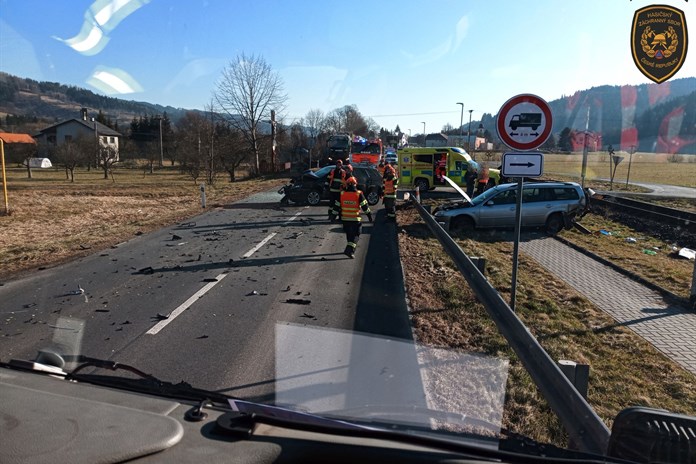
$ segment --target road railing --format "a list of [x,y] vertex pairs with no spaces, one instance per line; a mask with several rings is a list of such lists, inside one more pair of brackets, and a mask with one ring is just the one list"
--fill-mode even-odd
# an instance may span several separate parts
[[561,370],[557,364],[543,348],[498,292],[446,231],[438,224],[430,213],[418,201],[409,201],[414,205],[429,228],[442,245],[472,289],[475,294],[521,361],[535,383],[567,431],[571,442],[581,451],[604,454],[607,449],[610,433],[608,428]]

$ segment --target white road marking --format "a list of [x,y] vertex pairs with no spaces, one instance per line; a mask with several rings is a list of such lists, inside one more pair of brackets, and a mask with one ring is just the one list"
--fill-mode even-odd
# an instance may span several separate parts
[[[158,333],[171,322],[223,279],[228,274],[224,273],[216,276],[216,281],[208,283],[178,307],[170,313],[169,317],[159,322],[149,330],[145,334],[154,335]],[[248,258],[257,251],[277,234],[277,232],[273,232],[266,237],[243,256],[243,258]],[[283,223],[283,225],[287,224],[296,219],[302,212],[302,210]]]
[[[276,232],[270,234],[245,254],[244,253],[243,258],[248,258],[252,255],[257,251],[277,234]],[[282,224],[285,225],[296,219],[298,216],[302,214],[302,210]]]
[[248,258],[252,255],[257,251],[277,234],[276,232],[270,234],[245,254],[244,253],[243,258]]
[[171,312],[168,318],[159,322],[145,333],[151,335],[155,335],[159,332],[194,303],[221,281],[221,280],[228,275],[224,273],[218,275],[215,282],[209,282],[177,308]]

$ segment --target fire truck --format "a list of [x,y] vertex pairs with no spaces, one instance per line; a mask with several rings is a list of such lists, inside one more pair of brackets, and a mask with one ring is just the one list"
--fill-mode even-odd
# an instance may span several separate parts
[[352,141],[350,158],[352,164],[356,165],[377,166],[383,158],[383,145],[381,139],[377,138],[368,140],[359,136],[355,136]]

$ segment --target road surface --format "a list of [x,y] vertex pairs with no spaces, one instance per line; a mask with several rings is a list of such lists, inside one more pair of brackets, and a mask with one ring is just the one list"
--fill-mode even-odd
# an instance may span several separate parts
[[314,401],[317,407],[339,406],[344,407],[363,405],[365,399],[385,405],[397,397],[406,404],[422,404],[424,396],[407,313],[395,224],[386,222],[383,208],[375,207],[375,224],[365,223],[355,259],[344,256],[345,238],[340,224],[330,224],[326,218],[327,206],[280,206],[278,193],[266,192],[127,242],[63,266],[39,271],[19,280],[5,282],[0,288],[2,324],[0,328],[0,359],[33,359],[40,348],[55,348],[66,354],[78,354],[130,364],[165,381],[186,381],[196,387],[215,390],[255,401]]

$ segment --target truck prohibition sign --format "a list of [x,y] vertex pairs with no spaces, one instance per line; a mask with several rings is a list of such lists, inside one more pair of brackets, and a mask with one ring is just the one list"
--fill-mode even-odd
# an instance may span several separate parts
[[542,113],[522,113],[513,115],[509,123],[509,127],[513,130],[516,130],[520,127],[528,127],[535,131],[541,124]]

